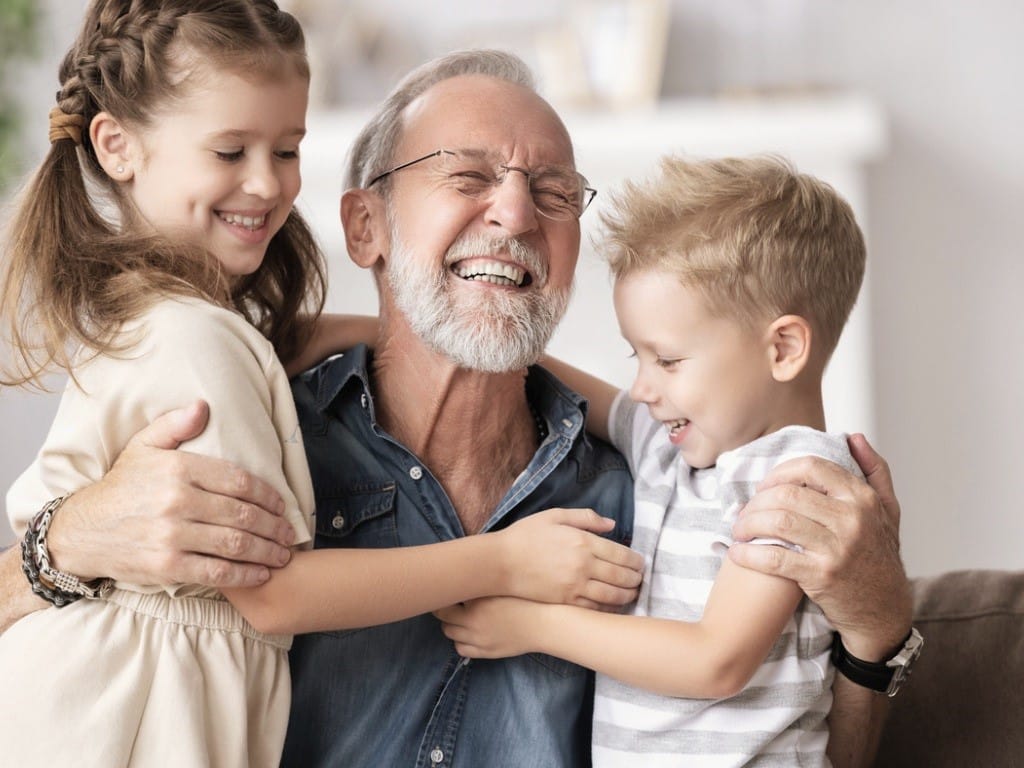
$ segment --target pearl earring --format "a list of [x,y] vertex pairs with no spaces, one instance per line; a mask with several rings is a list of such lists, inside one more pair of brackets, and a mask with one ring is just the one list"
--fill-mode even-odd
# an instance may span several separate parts
[[124,166],[119,164],[116,168],[116,172],[119,174],[123,174],[125,170]]

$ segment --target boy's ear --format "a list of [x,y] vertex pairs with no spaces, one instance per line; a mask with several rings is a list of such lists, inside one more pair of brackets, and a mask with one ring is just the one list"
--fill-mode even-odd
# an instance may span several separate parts
[[794,380],[807,365],[811,355],[812,329],[809,322],[803,317],[796,315],[785,315],[776,319],[768,328],[768,349],[772,374],[775,381],[786,382]]
[[122,182],[130,181],[135,173],[133,163],[141,160],[141,148],[137,146],[123,126],[107,112],[100,112],[92,120],[89,127],[90,139],[100,165],[109,177],[115,181]]
[[342,195],[340,206],[340,215],[349,256],[356,265],[363,268],[373,268],[390,252],[390,232],[387,223],[384,199],[376,193],[369,190],[356,188],[348,190]]

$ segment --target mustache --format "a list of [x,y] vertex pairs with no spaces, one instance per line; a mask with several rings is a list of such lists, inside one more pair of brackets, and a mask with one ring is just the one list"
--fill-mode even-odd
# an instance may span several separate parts
[[537,287],[544,287],[548,279],[547,262],[538,250],[521,239],[511,236],[490,237],[477,234],[466,234],[461,236],[451,245],[446,254],[444,263],[446,267],[464,259],[478,257],[508,257],[528,271]]

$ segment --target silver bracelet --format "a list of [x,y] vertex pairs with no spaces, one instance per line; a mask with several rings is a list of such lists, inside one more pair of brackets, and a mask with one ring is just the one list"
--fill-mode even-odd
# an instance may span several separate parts
[[104,578],[85,583],[75,575],[55,569],[51,564],[46,541],[48,531],[54,516],[71,494],[67,494],[50,501],[36,514],[30,525],[34,538],[35,549],[34,554],[39,576],[51,584],[57,592],[71,596],[91,598],[105,597],[113,588],[113,580]]

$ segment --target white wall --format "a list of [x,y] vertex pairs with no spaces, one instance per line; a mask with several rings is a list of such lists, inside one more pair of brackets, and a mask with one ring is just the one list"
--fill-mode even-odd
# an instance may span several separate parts
[[[730,86],[768,86],[797,81],[839,84],[867,93],[882,103],[889,119],[889,151],[872,166],[868,186],[876,433],[871,436],[893,466],[904,511],[902,538],[908,570],[914,575],[968,567],[1024,568],[1024,503],[1014,475],[1023,459],[1024,326],[1017,309],[1024,282],[1017,224],[1024,199],[1024,100],[1020,96],[1024,7],[1011,0],[966,3],[946,0],[847,3],[836,0],[675,0],[664,90],[671,96],[705,95]],[[431,4],[413,0],[375,0],[372,6],[421,58],[467,36],[459,32],[471,24],[478,42],[500,42],[503,29],[519,34],[532,18],[554,19],[569,0],[518,0],[513,11],[468,0]],[[52,415],[53,400],[0,392],[0,486],[6,486],[31,458]],[[57,54],[49,53],[50,63],[25,80],[37,96],[30,123],[40,153]],[[68,0],[46,0],[53,17],[52,45],[63,48],[75,23]]]

